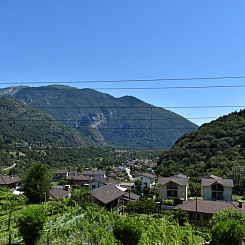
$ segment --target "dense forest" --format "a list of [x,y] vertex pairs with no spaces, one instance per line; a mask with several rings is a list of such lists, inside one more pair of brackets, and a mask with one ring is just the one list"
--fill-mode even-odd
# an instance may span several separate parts
[[62,146],[67,145],[71,146],[84,145],[89,143],[88,139],[83,138],[78,132],[71,128],[60,123],[47,113],[33,108],[19,101],[7,98],[0,98],[0,144],[1,148],[6,148],[10,146],[14,146],[18,147],[25,146],[34,146],[32,145],[41,146]]

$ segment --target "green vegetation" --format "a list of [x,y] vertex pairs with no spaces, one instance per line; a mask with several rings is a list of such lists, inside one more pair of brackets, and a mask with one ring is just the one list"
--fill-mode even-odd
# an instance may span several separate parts
[[0,98],[0,147],[6,149],[15,146],[16,148],[25,146],[30,147],[36,146],[40,147],[47,146],[62,146],[67,145],[72,146],[79,145],[83,145],[87,143],[75,130],[68,127],[56,121],[46,112],[35,109],[19,101],[11,99],[5,98]]
[[[109,240],[111,245],[121,244],[122,240],[122,234],[129,230],[128,238],[132,235],[135,240],[135,244],[140,244],[144,245],[153,244],[168,244],[172,245],[191,244],[203,244],[203,239],[197,235],[190,225],[180,226],[168,216],[163,215],[155,218],[153,215],[121,216],[114,212],[109,212],[99,207],[90,205],[82,206],[80,200],[77,201],[73,200],[65,199],[61,201],[50,201],[39,204],[26,206],[21,204],[12,210],[12,216],[9,215],[10,207],[6,207],[2,212],[0,218],[1,231],[0,236],[1,245],[8,243],[10,233],[12,240],[12,244],[20,244],[27,240],[26,244],[35,244],[34,241],[39,240],[39,244],[94,244],[107,245]],[[10,192],[7,190],[0,191],[0,200]],[[9,230],[8,226],[10,216],[11,222],[11,226]],[[134,237],[135,233],[138,236]]]
[[186,135],[179,139],[171,149],[162,153],[158,163],[157,173],[166,176],[172,175],[176,173],[182,172],[192,177],[195,182],[200,181],[200,178],[206,175],[211,174],[234,179],[235,185],[235,192],[240,194],[245,187],[245,110],[233,113],[227,116],[224,116],[210,123],[204,124],[196,131]]
[[33,206],[29,206],[24,209],[21,213],[21,215],[18,219],[17,224],[20,234],[23,238],[25,244],[30,245],[36,245],[41,236],[46,218],[43,210],[40,206],[34,205]]
[[228,220],[226,221],[218,222],[212,227],[211,232],[212,243],[211,244],[217,245],[221,244],[226,245],[242,245],[244,240],[245,234],[245,226],[239,223],[239,221],[233,221]]
[[135,245],[139,244],[143,231],[138,220],[133,217],[125,217],[127,218],[122,218],[117,220],[114,224],[113,231],[113,233],[116,239],[122,242],[123,245]]
[[39,202],[44,201],[49,197],[49,193],[51,186],[51,182],[52,178],[51,173],[46,165],[44,165],[40,163],[36,163],[31,166],[31,167],[26,174],[23,179],[24,188],[25,190],[25,194],[27,197],[30,203],[41,203]]
[[225,209],[216,214],[211,218],[210,222],[211,234],[211,238],[212,244],[216,245],[220,244],[239,245],[243,244],[245,235],[245,213],[240,210],[232,209]]
[[210,221],[210,225],[211,227],[215,225],[220,222],[227,221],[237,221],[243,225],[245,226],[245,213],[240,211],[241,210],[231,209],[227,209],[223,210],[213,216]]
[[[16,149],[16,147],[10,147],[6,149],[0,149],[0,167],[2,168],[13,165],[14,163],[17,164],[15,168],[13,168],[9,174],[13,174],[22,175],[25,173],[25,169],[29,169],[33,162],[40,162],[48,166],[52,169],[71,169],[80,171],[85,168],[93,168],[91,167],[104,168],[110,170],[113,165],[119,165],[128,160],[141,159],[155,159],[160,152],[154,151],[134,151],[118,152],[111,148],[96,148],[92,147],[86,148],[59,148],[51,147],[44,148],[34,147],[30,148],[28,147],[24,147]],[[4,173],[7,174],[6,170]]]
[[124,210],[130,214],[153,214],[157,212],[157,206],[155,201],[154,200],[143,197],[135,201],[131,201],[126,204],[126,210]]

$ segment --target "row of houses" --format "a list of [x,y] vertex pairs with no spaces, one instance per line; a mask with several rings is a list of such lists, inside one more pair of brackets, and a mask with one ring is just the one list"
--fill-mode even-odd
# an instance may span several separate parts
[[[134,177],[134,182],[120,182],[120,180],[106,176],[106,171],[98,170],[100,171],[83,171],[82,175],[78,175],[73,171],[58,171],[54,172],[54,179],[65,179],[66,183],[71,185],[82,186],[86,186],[90,189],[94,189],[99,188],[107,184],[121,185],[126,188],[134,188],[135,184],[137,184],[142,192],[147,187],[151,189],[156,189],[159,197],[163,199],[174,199],[182,201],[188,201],[189,178],[185,175],[181,174],[174,175],[169,177],[161,177],[157,179],[154,174],[146,173],[139,174],[138,176]],[[232,201],[232,191],[234,184],[232,179],[223,179],[215,175],[211,175],[206,177],[202,178],[201,183],[201,192],[203,200],[215,200]]]

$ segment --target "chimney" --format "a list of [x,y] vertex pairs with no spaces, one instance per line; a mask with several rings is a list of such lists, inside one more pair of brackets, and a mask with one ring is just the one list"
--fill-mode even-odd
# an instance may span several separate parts
[[239,201],[238,206],[239,208],[243,208],[243,202]]

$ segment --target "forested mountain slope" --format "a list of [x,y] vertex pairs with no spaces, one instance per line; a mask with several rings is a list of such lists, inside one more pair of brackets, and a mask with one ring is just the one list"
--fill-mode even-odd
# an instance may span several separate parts
[[190,176],[195,176],[200,177],[210,173],[218,175],[222,177],[228,177],[233,178],[237,182],[242,182],[245,186],[245,110],[241,110],[240,112],[235,112],[211,122],[203,125],[197,130],[194,132],[186,135],[179,139],[171,149],[164,152],[163,153],[160,158],[157,171],[163,175],[172,175],[173,173],[182,172]]
[[2,147],[12,146],[14,145],[19,146],[36,145],[41,146],[45,145],[62,146],[67,144],[71,145],[84,145],[89,142],[74,130],[70,128],[65,126],[54,120],[50,115],[45,112],[31,108],[31,107],[19,101],[7,98],[0,98],[0,143]]

